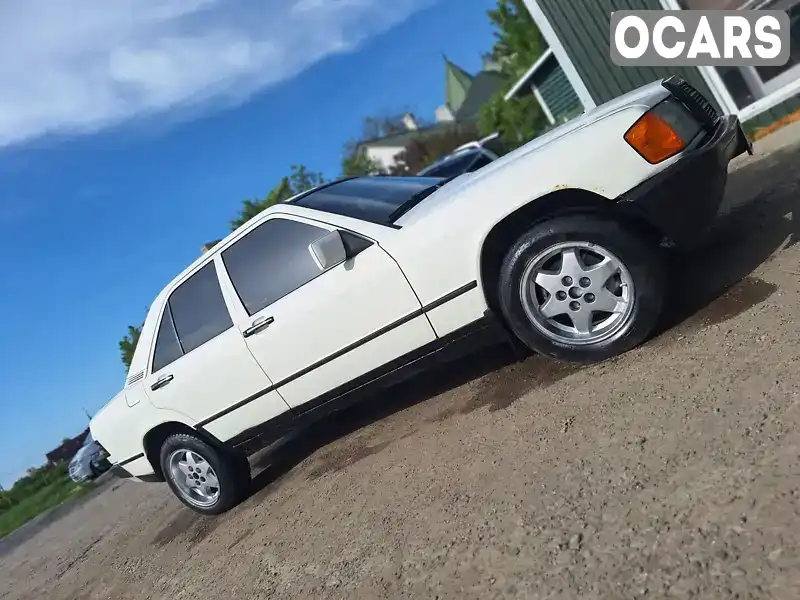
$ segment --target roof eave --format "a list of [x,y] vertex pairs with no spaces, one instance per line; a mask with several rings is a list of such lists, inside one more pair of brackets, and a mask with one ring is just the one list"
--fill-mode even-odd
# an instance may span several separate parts
[[526,84],[544,64],[553,54],[552,48],[547,48],[531,67],[512,87],[506,94],[503,99],[507,101],[514,97]]

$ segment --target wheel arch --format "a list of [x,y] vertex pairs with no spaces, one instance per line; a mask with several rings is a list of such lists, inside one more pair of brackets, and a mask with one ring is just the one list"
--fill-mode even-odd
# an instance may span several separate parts
[[164,441],[170,436],[177,433],[185,433],[196,437],[208,443],[216,448],[220,448],[225,447],[223,443],[207,432],[195,428],[185,423],[178,421],[165,421],[149,429],[143,438],[142,443],[145,455],[153,470],[154,475],[159,482],[165,480],[160,463],[160,451]]
[[478,282],[488,307],[499,319],[504,320],[500,307],[496,289],[499,279],[500,266],[508,250],[524,232],[537,224],[554,218],[582,214],[594,214],[614,218],[642,231],[649,237],[661,239],[663,234],[646,221],[630,214],[615,210],[616,202],[596,192],[581,188],[564,188],[550,192],[527,203],[508,214],[494,224],[482,240],[480,246],[478,270]]

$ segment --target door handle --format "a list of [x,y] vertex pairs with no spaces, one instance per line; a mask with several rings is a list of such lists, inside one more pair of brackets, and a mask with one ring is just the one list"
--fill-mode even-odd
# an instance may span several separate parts
[[274,322],[274,317],[260,317],[254,321],[251,326],[243,331],[243,337],[247,338],[259,332]]
[[166,385],[173,380],[173,374],[167,374],[159,377],[156,382],[151,385],[151,391],[155,391]]

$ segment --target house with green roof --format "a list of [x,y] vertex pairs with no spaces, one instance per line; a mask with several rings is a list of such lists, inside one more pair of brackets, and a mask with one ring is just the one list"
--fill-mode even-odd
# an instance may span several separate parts
[[502,87],[502,79],[497,65],[487,62],[479,73],[472,75],[445,57],[444,61],[445,71],[445,102],[435,110],[435,123],[421,126],[413,114],[405,114],[402,120],[404,130],[383,137],[362,142],[358,150],[363,152],[373,161],[387,169],[396,164],[397,157],[403,150],[409,141],[439,134],[455,127],[476,124],[482,105]]
[[476,123],[481,108],[501,87],[503,83],[499,70],[499,66],[490,62],[485,62],[482,70],[476,75],[471,75],[445,57],[445,103],[435,111],[437,123]]

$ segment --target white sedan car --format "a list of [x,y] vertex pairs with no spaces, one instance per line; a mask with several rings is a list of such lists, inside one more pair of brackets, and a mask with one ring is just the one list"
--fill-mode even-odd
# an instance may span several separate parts
[[649,337],[660,315],[666,284],[660,249],[665,238],[678,245],[699,241],[721,205],[730,158],[752,149],[735,116],[723,116],[682,79],[672,78],[643,87],[597,108],[478,170],[454,179],[370,177],[346,179],[323,185],[263,212],[221,241],[168,284],[151,304],[124,388],[90,422],[93,436],[108,451],[118,475],[146,481],[166,481],[180,500],[200,513],[215,514],[231,508],[245,496],[251,479],[246,454],[311,419],[317,419],[444,359],[504,340],[523,348],[568,361],[597,362],[630,349]]

